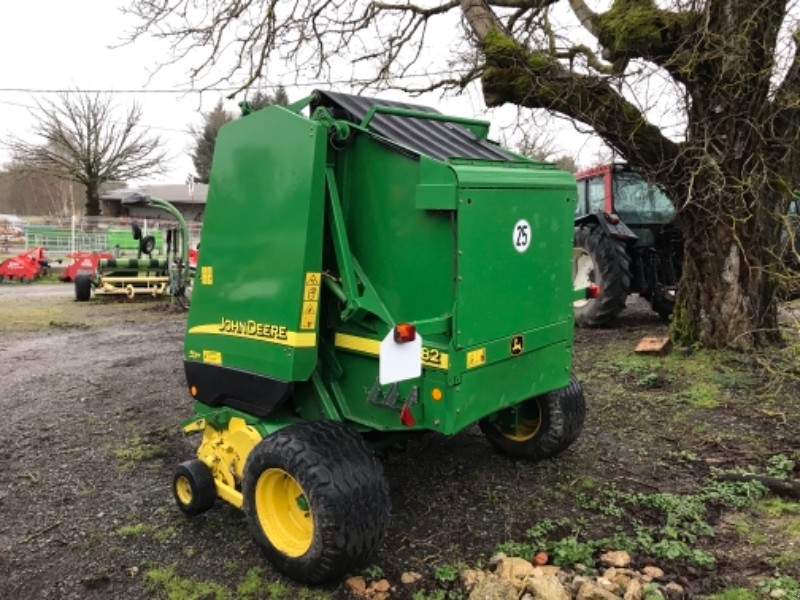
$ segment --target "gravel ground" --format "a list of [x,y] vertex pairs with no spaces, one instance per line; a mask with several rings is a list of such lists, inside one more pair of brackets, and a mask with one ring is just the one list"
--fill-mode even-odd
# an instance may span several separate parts
[[[251,542],[242,513],[223,503],[207,514],[189,521],[176,509],[169,487],[174,466],[192,456],[196,441],[181,434],[178,424],[192,414],[181,363],[185,316],[158,304],[100,299],[83,305],[72,301],[72,285],[0,286],[0,408],[0,470],[0,598],[141,598],[167,596],[168,586],[155,583],[155,574],[218,587],[204,593],[186,592],[173,597],[271,598],[281,589],[285,598],[347,597],[341,586],[305,591],[273,572]],[[583,380],[590,413],[580,442],[556,460],[537,464],[518,463],[496,454],[475,427],[449,439],[432,433],[382,457],[392,491],[393,518],[387,541],[375,565],[395,584],[403,571],[416,570],[425,576],[415,589],[399,590],[392,598],[409,598],[414,590],[435,588],[434,569],[440,564],[486,560],[498,543],[522,537],[531,523],[543,517],[586,520],[581,536],[606,526],[574,502],[574,487],[612,481],[643,489],[688,490],[709,472],[706,458],[723,467],[751,461],[762,464],[771,453],[799,446],[797,393],[790,386],[768,401],[759,396],[761,388],[743,389],[715,410],[672,405],[630,379],[619,382],[600,373],[605,358],[628,355],[642,335],[664,335],[666,328],[644,304],[634,299],[616,328],[577,331],[576,371]],[[706,588],[716,581],[737,580],[746,567],[758,574],[768,573],[771,567],[761,555],[743,565],[731,557],[717,573],[703,576]],[[745,543],[733,533],[708,542],[708,548],[730,557]],[[742,435],[724,438],[724,452],[699,422]],[[266,591],[247,596],[238,586],[254,575]],[[674,454],[692,448],[699,461],[689,466],[675,462]],[[688,382],[677,377],[658,393],[679,393]],[[784,423],[766,410],[780,410]]]

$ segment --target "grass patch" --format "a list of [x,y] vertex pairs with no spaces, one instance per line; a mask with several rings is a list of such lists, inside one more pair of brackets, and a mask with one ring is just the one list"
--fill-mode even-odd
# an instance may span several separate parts
[[702,597],[702,600],[757,600],[757,596],[750,590],[743,588],[730,588],[719,593],[709,596]]
[[146,536],[151,536],[154,540],[162,543],[174,538],[178,535],[178,529],[174,526],[158,526],[149,524],[139,523],[138,524],[125,526],[121,527],[115,531],[114,536],[125,538],[134,538]]
[[126,443],[125,446],[118,448],[115,452],[115,457],[129,466],[130,464],[153,458],[163,452],[163,448],[160,444],[148,442],[139,436],[135,436]]
[[150,533],[154,528],[153,526],[142,523],[137,523],[139,524],[125,526],[121,527],[114,532],[116,536],[125,538],[140,537]]
[[700,383],[688,389],[684,394],[688,402],[693,406],[699,408],[708,408],[706,409],[716,408],[719,404],[720,391],[718,387],[709,383]]
[[786,500],[775,496],[771,496],[761,500],[755,504],[755,508],[760,512],[771,517],[778,517],[787,514],[800,514],[800,503]]
[[174,567],[159,568],[154,567],[147,570],[144,576],[144,583],[146,590],[160,598],[168,600],[231,600],[232,596],[229,590],[219,584],[199,581],[177,575]]
[[329,600],[331,596],[326,592],[302,587],[290,588],[279,582],[268,582],[263,579],[264,573],[262,568],[256,567],[249,569],[240,583],[233,589],[214,582],[202,581],[178,575],[175,566],[163,567],[150,563],[145,566],[144,584],[147,591],[162,600],[254,600],[258,599],[283,600]]

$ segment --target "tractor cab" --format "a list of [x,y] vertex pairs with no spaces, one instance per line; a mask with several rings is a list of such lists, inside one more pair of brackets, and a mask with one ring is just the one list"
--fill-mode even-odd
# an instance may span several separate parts
[[674,207],[669,199],[657,186],[650,184],[638,173],[626,165],[612,164],[593,168],[580,172],[576,175],[579,196],[576,211],[577,217],[595,213],[615,214],[637,237],[640,245],[650,243],[653,230],[675,225],[676,215]]

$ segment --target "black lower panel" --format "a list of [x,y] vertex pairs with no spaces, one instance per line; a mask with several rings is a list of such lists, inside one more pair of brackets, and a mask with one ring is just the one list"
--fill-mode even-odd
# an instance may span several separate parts
[[184,361],[185,372],[188,386],[196,388],[195,399],[210,406],[228,406],[264,418],[279,408],[292,395],[293,383],[275,379],[223,366],[190,361]]

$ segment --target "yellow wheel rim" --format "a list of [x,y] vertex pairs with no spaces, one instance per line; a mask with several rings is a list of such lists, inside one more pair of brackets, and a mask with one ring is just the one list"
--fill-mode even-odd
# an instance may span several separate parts
[[496,423],[497,430],[505,437],[510,440],[517,442],[524,442],[533,438],[538,432],[541,426],[541,410],[538,399],[526,402],[525,409],[530,412],[536,412],[535,416],[528,415],[519,420],[515,433],[509,433],[500,428]]
[[282,469],[266,469],[259,477],[255,487],[255,508],[262,529],[272,545],[281,552],[292,557],[302,556],[311,546],[314,530],[313,519],[303,490],[294,478]]
[[185,476],[181,475],[175,480],[175,488],[177,496],[181,503],[187,506],[191,504],[193,496],[190,482]]

